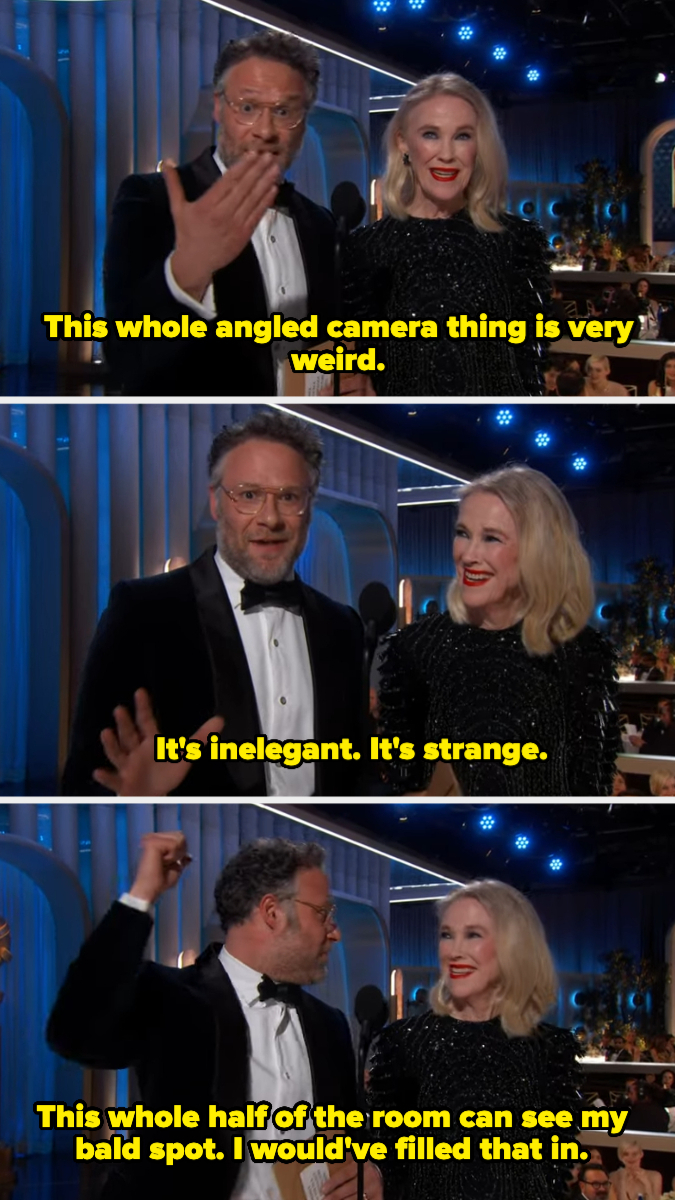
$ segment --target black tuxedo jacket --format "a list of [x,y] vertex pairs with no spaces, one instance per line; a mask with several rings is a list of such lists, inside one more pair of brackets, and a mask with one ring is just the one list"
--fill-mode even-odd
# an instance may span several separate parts
[[[243,1109],[247,1102],[262,1102],[269,1097],[249,1095],[248,1025],[233,987],[218,958],[221,946],[211,945],[192,966],[181,970],[143,961],[143,951],[153,923],[150,916],[116,902],[70,967],[48,1023],[47,1040],[54,1051],[91,1068],[135,1068],[143,1107],[173,1111],[174,1103],[197,1111],[202,1119],[198,1128],[132,1130],[142,1138],[140,1161],[117,1164],[105,1190],[106,1200],[118,1196],[143,1200],[152,1195],[228,1200],[241,1164],[232,1160],[231,1137],[242,1130],[208,1128],[209,1104],[222,1110]],[[304,992],[298,1010],[310,1062],[314,1095],[306,1102],[348,1109],[357,1107],[354,1056],[345,1015]],[[212,1137],[222,1160],[180,1162],[168,1168],[164,1161],[149,1161],[149,1146],[154,1142],[201,1142]]]
[[[165,260],[175,247],[175,233],[164,179],[160,173],[129,176],[122,184],[114,202],[104,261],[104,283],[108,329],[105,352],[117,384],[129,395],[276,395],[274,366],[270,345],[257,344],[251,339],[218,339],[215,335],[216,320],[210,321],[205,338],[118,338],[114,324],[115,320],[139,320],[146,314],[162,322],[187,314],[191,321],[199,319],[193,309],[176,302],[165,281]],[[288,211],[293,218],[305,266],[308,291],[307,316],[317,314],[320,341],[328,320],[335,317],[334,222],[330,213],[289,187]],[[257,321],[269,317],[263,278],[253,246],[250,242],[236,260],[213,276],[217,319]],[[196,201],[221,176],[210,147],[191,163],[178,169],[187,200]]]
[[[226,720],[221,738],[228,741],[252,741],[261,733],[253,684],[236,622],[211,548],[188,567],[166,574],[120,583],[113,589],[90,650],[75,713],[70,752],[63,780],[64,795],[107,794],[92,781],[92,771],[107,764],[100,742],[100,730],[113,725],[113,709],[121,704],[133,711],[133,694],[140,686],[149,690],[160,731],[167,736],[189,736],[208,718],[218,713]],[[348,737],[360,750],[362,625],[356,612],[301,583],[304,601],[303,614],[314,687],[314,738],[319,741],[337,741]],[[236,760],[215,763],[206,758],[195,763],[176,794],[214,796],[253,796],[266,794],[264,762]],[[362,789],[363,756],[360,763],[340,760],[316,762],[316,795],[353,795]]]

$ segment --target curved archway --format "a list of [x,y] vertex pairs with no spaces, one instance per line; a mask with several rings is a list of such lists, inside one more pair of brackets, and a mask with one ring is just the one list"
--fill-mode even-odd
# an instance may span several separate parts
[[29,359],[32,364],[53,364],[57,358],[60,343],[47,340],[41,317],[42,312],[63,311],[67,303],[68,263],[68,119],[57,88],[47,76],[23,56],[3,48],[0,52],[0,80],[19,100],[27,113],[32,135],[33,184],[35,199],[33,206],[31,284],[29,334]]
[[[56,979],[60,982],[65,976],[69,965],[76,957],[80,947],[90,930],[91,925],[86,897],[77,877],[54,853],[36,842],[8,833],[0,838],[0,860],[16,868],[29,877],[45,896],[54,917]],[[54,1099],[69,1103],[82,1098],[83,1083],[82,1068],[75,1063],[58,1058],[56,1062]],[[65,1139],[57,1136],[55,1144],[70,1148],[72,1144],[72,1136],[68,1134]]]
[[653,236],[654,202],[653,175],[654,153],[658,144],[664,136],[675,129],[675,119],[669,119],[662,122],[651,131],[643,141],[640,153],[640,170],[644,181],[641,202],[641,236],[644,243],[652,244]]
[[28,708],[32,736],[28,738],[26,775],[29,794],[54,794],[60,768],[66,750],[68,705],[68,619],[69,589],[68,518],[62,495],[53,477],[34,456],[12,441],[0,437],[0,476],[16,493],[24,508],[30,532],[29,599],[30,648],[29,653]]

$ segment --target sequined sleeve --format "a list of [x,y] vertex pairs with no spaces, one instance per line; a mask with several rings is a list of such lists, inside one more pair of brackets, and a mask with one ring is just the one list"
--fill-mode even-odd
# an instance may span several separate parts
[[511,239],[513,312],[518,319],[526,320],[529,335],[523,342],[515,347],[515,354],[527,395],[542,395],[543,385],[541,370],[543,358],[547,352],[548,342],[542,337],[537,339],[534,334],[536,315],[541,313],[546,319],[550,314],[551,283],[549,262],[552,256],[543,230],[538,224],[506,215],[503,219]]
[[570,794],[574,796],[596,796],[611,795],[616,758],[620,750],[620,738],[617,705],[618,684],[616,670],[616,654],[610,643],[598,632],[588,627],[573,642],[561,648],[565,654],[568,677],[568,703],[570,734],[570,744],[568,754],[568,776],[570,783]]
[[379,699],[380,705],[380,732],[384,737],[412,743],[415,748],[415,759],[408,762],[398,761],[396,757],[385,765],[386,777],[397,793],[422,790],[431,773],[430,765],[423,760],[425,725],[429,705],[426,661],[432,651],[435,630],[440,618],[427,618],[408,626],[389,638],[381,668]]
[[[538,1033],[545,1045],[544,1066],[541,1093],[545,1101],[544,1106],[555,1112],[566,1110],[573,1114],[573,1123],[562,1139],[569,1142],[580,1127],[582,1102],[580,1092],[583,1080],[583,1073],[577,1059],[579,1048],[574,1036],[569,1031],[548,1025],[541,1025]],[[564,1164],[547,1160],[546,1167],[550,1195],[558,1200],[569,1196],[568,1186],[569,1170]]]
[[[407,1046],[414,1033],[415,1026],[422,1024],[416,1017],[411,1020],[399,1021],[385,1029],[380,1036],[373,1053],[368,1085],[368,1101],[371,1112],[394,1110],[405,1111],[419,1108],[419,1086],[407,1052]],[[377,1137],[387,1145],[387,1158],[379,1164],[382,1173],[384,1185],[384,1200],[398,1200],[405,1190],[405,1176],[407,1164],[396,1159],[394,1143],[400,1131],[386,1128],[378,1128]]]

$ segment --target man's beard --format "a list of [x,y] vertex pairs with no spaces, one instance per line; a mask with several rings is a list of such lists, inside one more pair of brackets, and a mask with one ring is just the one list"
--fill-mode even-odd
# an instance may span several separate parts
[[304,537],[299,546],[294,543],[288,543],[286,551],[282,556],[267,564],[238,546],[232,545],[219,527],[217,534],[217,542],[219,553],[231,569],[244,579],[262,585],[276,584],[285,580],[289,577],[304,546]]

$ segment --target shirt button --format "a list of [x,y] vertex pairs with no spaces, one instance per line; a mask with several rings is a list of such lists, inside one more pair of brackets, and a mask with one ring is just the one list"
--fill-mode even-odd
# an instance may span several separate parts
[[282,705],[286,705],[287,701],[287,700],[285,696],[281,696],[283,697],[280,697],[280,702]]
[[270,237],[270,241],[273,243],[277,242],[276,241],[276,239],[274,235],[271,235]]
[[273,639],[273,645],[274,647],[278,647],[279,645],[279,643],[277,639]]
[[280,289],[281,294],[284,294],[285,296],[286,291],[285,287],[282,286]]

